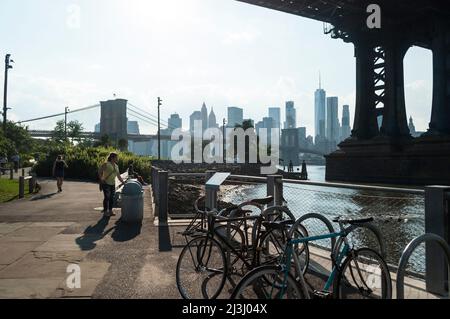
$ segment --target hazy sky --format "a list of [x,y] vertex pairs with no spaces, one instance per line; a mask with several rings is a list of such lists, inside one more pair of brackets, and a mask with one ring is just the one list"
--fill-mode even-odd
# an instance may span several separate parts
[[[10,117],[14,120],[22,120],[63,111],[65,106],[76,108],[96,104],[101,100],[113,98],[114,94],[154,113],[158,95],[164,99],[162,115],[166,120],[172,112],[178,112],[183,119],[183,126],[188,127],[188,118],[192,111],[200,108],[203,102],[214,109],[219,122],[225,116],[228,105],[244,107],[244,117],[258,120],[267,115],[269,106],[283,107],[286,100],[296,101],[298,126],[307,126],[309,135],[314,133],[314,92],[318,85],[318,74],[320,69],[326,94],[339,96],[340,114],[342,104],[349,104],[353,114],[355,89],[355,66],[352,46],[323,34],[323,23],[231,0],[71,0],[3,0],[0,15],[0,55],[11,53],[16,63],[10,73],[9,99]],[[414,117],[417,129],[426,130],[429,121],[431,100],[431,52],[413,47],[405,60],[407,94],[407,114]],[[86,130],[92,131],[100,111],[90,111],[83,116],[77,115],[72,117],[84,121]],[[53,128],[55,120],[37,122],[30,127]],[[141,132],[154,132],[154,127],[141,123]],[[79,26],[75,15],[78,7],[80,12]]]

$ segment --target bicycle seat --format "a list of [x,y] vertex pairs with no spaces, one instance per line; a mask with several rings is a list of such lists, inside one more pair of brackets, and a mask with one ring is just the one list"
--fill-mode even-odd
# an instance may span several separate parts
[[269,229],[282,230],[286,228],[286,226],[292,225],[296,222],[293,220],[285,220],[281,221],[270,222],[266,221],[261,224],[265,227],[265,228],[269,230]]
[[371,222],[375,219],[371,218],[357,219],[343,219],[337,218],[333,220],[333,222],[347,224],[353,225],[356,224],[363,224]]
[[274,198],[273,196],[269,196],[265,198],[256,199],[252,199],[251,202],[261,205],[267,205],[273,202]]

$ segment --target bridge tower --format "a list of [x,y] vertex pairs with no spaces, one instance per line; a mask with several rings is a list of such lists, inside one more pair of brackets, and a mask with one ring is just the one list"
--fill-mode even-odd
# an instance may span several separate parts
[[118,99],[105,101],[100,102],[101,108],[100,135],[101,136],[108,135],[111,139],[117,143],[119,140],[123,139],[128,140],[127,124],[128,126],[127,111],[127,105],[128,101],[124,99]]

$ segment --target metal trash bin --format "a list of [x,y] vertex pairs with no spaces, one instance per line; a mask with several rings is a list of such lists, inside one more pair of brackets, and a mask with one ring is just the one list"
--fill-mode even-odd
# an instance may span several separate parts
[[143,196],[144,192],[142,186],[138,181],[134,180],[129,180],[123,187],[121,194],[121,206],[122,214],[121,218],[123,222],[135,223],[142,222],[143,218],[144,210]]

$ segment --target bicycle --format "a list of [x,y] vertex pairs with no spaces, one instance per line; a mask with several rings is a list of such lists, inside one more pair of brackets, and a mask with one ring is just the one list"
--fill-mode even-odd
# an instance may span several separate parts
[[[362,225],[372,222],[373,218],[354,220],[342,220],[338,218],[333,221],[338,223],[340,228],[339,232],[315,236],[292,239],[290,231],[286,231],[288,237],[288,242],[283,253],[280,257],[280,263],[276,265],[268,265],[255,268],[242,278],[231,295],[232,299],[292,299],[329,298],[333,297],[340,299],[355,297],[391,299],[392,295],[392,286],[390,274],[387,264],[379,253],[374,250],[367,248],[354,249],[349,244],[346,237],[353,231]],[[311,297],[297,254],[293,254],[293,247],[298,244],[306,244],[319,240],[336,238],[344,243],[340,247],[336,245],[339,251],[333,263],[333,268],[322,290],[313,290]],[[275,223],[266,224],[267,228],[286,229],[290,223]],[[291,267],[292,259],[295,267],[295,275],[292,274]],[[345,225],[349,225],[346,229]]]
[[[181,295],[185,299],[193,299],[197,298],[208,299],[215,299],[220,295],[228,279],[233,289],[236,285],[233,276],[242,277],[246,272],[264,263],[272,262],[276,260],[266,261],[263,256],[267,248],[259,244],[270,242],[271,231],[260,231],[263,220],[283,220],[286,214],[289,220],[293,220],[292,214],[286,206],[276,206],[267,208],[259,215],[247,215],[252,211],[241,208],[250,204],[267,205],[274,199],[270,197],[264,199],[258,199],[246,202],[238,206],[219,211],[204,212],[202,218],[206,218],[206,226],[202,219],[197,223],[189,226],[185,236],[193,237],[182,250],[177,265],[176,276],[177,286]],[[250,239],[248,235],[248,221],[254,221]],[[239,269],[237,264],[240,260],[242,264]]]

